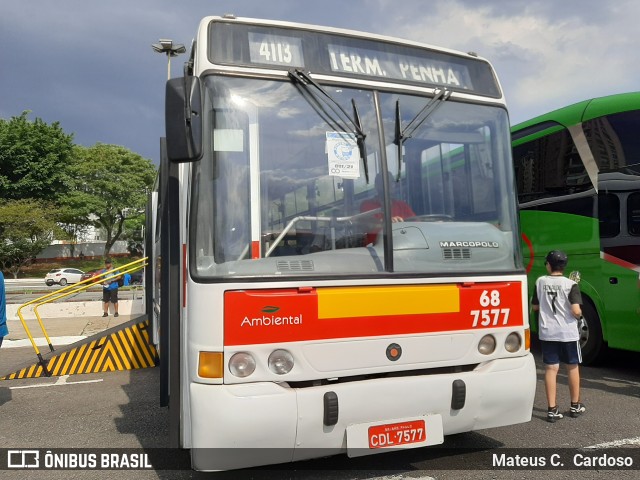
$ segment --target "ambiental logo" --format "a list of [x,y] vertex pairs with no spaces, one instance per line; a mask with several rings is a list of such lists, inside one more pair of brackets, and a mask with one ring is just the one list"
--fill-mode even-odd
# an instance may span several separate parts
[[303,318],[302,314],[281,316],[273,315],[280,310],[280,307],[274,306],[265,306],[260,310],[263,314],[262,316],[249,318],[248,316],[243,317],[240,327],[266,327],[275,326],[298,325],[303,324]]

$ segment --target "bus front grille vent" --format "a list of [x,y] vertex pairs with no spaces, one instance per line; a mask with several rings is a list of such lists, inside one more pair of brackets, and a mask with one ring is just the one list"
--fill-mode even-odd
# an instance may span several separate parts
[[277,271],[284,272],[303,272],[314,271],[313,261],[309,260],[295,260],[291,261],[279,260],[277,263]]
[[471,252],[469,248],[443,248],[443,256],[445,260],[467,260],[471,259]]

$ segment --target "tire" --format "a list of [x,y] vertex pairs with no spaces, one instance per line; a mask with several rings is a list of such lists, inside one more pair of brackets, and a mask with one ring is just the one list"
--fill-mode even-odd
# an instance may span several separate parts
[[45,282],[47,286],[51,286],[55,283],[51,280],[48,280]]
[[598,312],[588,299],[582,306],[583,316],[585,320],[585,324],[580,333],[580,345],[582,352],[582,365],[588,365],[596,364],[606,355],[606,344],[603,339],[601,325]]
[[66,286],[67,284],[67,280],[65,278],[61,278],[59,282],[60,286]]

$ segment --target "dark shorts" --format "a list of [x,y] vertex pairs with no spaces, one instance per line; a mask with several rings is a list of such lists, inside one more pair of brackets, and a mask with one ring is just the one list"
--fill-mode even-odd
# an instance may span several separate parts
[[103,302],[106,303],[110,302],[116,304],[114,303],[118,303],[118,289],[113,289],[111,290],[107,289],[103,289]]
[[570,342],[548,341],[540,341],[542,351],[543,363],[546,365],[555,365],[561,363],[572,365],[582,363],[581,350],[579,345],[579,341]]

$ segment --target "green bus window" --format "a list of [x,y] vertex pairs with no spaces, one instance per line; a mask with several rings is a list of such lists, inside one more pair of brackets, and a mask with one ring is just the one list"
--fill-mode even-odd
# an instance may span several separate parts
[[600,234],[601,238],[611,238],[617,236],[620,232],[620,204],[618,196],[611,194],[600,194],[598,200]]
[[627,200],[627,226],[629,234],[635,236],[640,236],[640,193],[631,193]]

